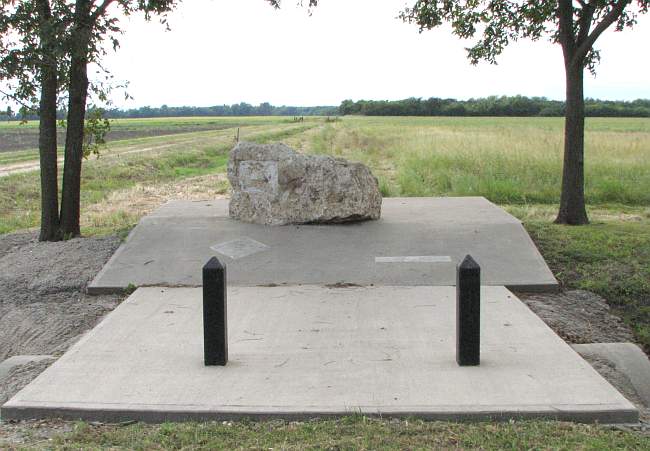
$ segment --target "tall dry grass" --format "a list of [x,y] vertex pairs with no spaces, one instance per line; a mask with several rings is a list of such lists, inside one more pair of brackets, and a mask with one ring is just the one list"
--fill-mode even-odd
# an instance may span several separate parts
[[[384,195],[395,196],[481,195],[500,203],[556,203],[559,198],[561,180],[563,131],[561,118],[394,118],[345,117],[344,121],[326,125],[312,140],[310,151],[341,156],[367,163],[378,174]],[[615,202],[632,205],[650,205],[650,119],[587,119],[585,150],[586,194],[587,202],[594,204]]]

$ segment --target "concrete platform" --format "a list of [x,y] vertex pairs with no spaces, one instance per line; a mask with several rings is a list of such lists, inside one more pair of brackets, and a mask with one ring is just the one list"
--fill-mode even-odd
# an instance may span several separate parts
[[88,288],[91,293],[113,292],[130,286],[200,286],[201,266],[215,254],[228,266],[230,284],[237,286],[320,284],[350,283],[354,284],[406,286],[455,284],[455,264],[470,253],[482,266],[482,283],[529,291],[555,291],[559,285],[520,222],[500,208],[481,197],[461,198],[384,198],[382,220],[345,225],[262,226],[231,220],[228,216],[228,199],[205,202],[175,201],[169,202],[141,221]]
[[455,289],[451,287],[383,287],[331,289],[317,286],[236,287],[229,290],[230,360],[226,367],[204,367],[202,357],[201,288],[141,288],[34,381],[1,408],[2,419],[57,417],[103,421],[143,420],[152,421],[282,417],[300,418],[359,413],[388,416],[417,416],[434,419],[500,419],[541,417],[590,422],[635,422],[639,412],[521,302],[502,286],[482,288],[482,366],[459,368],[455,361]]
[[583,356],[587,357],[592,356],[606,361],[613,365],[615,369],[621,373],[629,380],[632,387],[642,402],[645,407],[650,407],[650,361],[644,352],[635,343],[590,343],[588,344],[576,344],[572,345],[573,349]]

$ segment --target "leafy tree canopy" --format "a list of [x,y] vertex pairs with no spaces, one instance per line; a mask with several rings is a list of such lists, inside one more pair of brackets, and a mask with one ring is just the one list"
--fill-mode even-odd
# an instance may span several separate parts
[[[510,42],[523,38],[538,39],[547,38],[556,43],[566,42],[570,47],[572,58],[571,64],[584,66],[593,71],[600,58],[599,52],[592,47],[604,30],[613,24],[618,31],[635,24],[639,13],[647,12],[650,0],[623,0],[613,1],[603,0],[553,1],[466,0],[418,0],[413,6],[401,12],[400,17],[407,22],[414,23],[420,27],[420,31],[436,27],[446,22],[450,23],[455,34],[464,40],[480,36],[472,47],[467,48],[469,58],[474,65],[480,60],[486,60],[492,63],[496,63],[496,58]],[[636,8],[630,8],[631,4],[636,4]]]
[[[81,3],[89,3],[91,8],[88,15],[88,23],[90,30],[90,38],[88,47],[83,49],[85,57],[89,63],[95,63],[104,75],[91,81],[90,91],[99,102],[107,102],[107,95],[111,88],[123,86],[114,82],[113,77],[107,69],[101,65],[101,60],[110,48],[117,49],[120,45],[119,38],[122,32],[118,16],[107,11],[112,6],[118,7],[123,15],[128,16],[141,11],[148,21],[154,14],[159,16],[161,23],[167,25],[166,14],[176,6],[177,0],[104,0],[100,2],[91,1],[83,2],[71,0],[0,0],[0,83],[0,94],[18,103],[25,111],[36,111],[38,107],[38,97],[40,86],[39,74],[44,65],[56,67],[59,86],[59,104],[63,99],[62,94],[68,89],[70,62],[76,48],[74,27],[79,25],[79,21],[75,21],[75,12]],[[42,41],[43,31],[54,37],[51,46],[45,47]],[[43,19],[43,7],[47,12],[48,20]]]

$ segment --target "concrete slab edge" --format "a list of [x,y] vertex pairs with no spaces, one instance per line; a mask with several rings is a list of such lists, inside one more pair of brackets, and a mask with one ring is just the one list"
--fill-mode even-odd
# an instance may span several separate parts
[[86,293],[92,295],[109,294],[122,293],[126,287],[94,287],[108,269],[110,268],[110,264],[119,257],[126,247],[127,243],[132,239],[136,230],[139,226],[139,222],[129,233],[127,237],[100,270],[86,288]]
[[646,407],[650,407],[650,361],[646,355],[637,344],[626,342],[628,343],[601,343],[575,344],[571,345],[573,349],[583,356],[592,355],[605,360],[613,364],[617,370],[626,376],[629,380],[637,394],[641,399]]
[[547,420],[567,421],[579,423],[626,424],[639,422],[639,412],[635,409],[609,409],[579,410],[558,408],[554,409],[524,410],[519,409],[460,411],[451,410],[434,412],[423,410],[388,410],[382,411],[375,408],[361,408],[338,411],[295,411],[278,409],[273,411],[219,410],[201,411],[166,410],[156,409],[66,408],[62,407],[50,408],[39,406],[5,406],[0,409],[1,420],[24,420],[48,418],[52,419],[83,420],[113,423],[128,421],[138,421],[148,423],[199,421],[224,421],[248,419],[255,420],[265,420],[280,419],[294,421],[323,418],[337,418],[354,415],[362,415],[381,418],[420,418],[425,420],[474,422],[542,419]]
[[506,285],[495,283],[488,286],[498,286],[502,285],[512,292],[517,293],[557,293],[561,291],[559,285],[556,281],[555,283],[539,284],[528,284],[512,285],[504,284]]
[[125,288],[123,287],[95,287],[88,285],[86,289],[86,293],[93,296],[98,295],[119,294],[124,292]]
[[[532,284],[510,285],[496,282],[494,283],[484,284],[484,286],[504,286],[509,290],[516,293],[556,293],[560,291],[559,284],[555,283],[539,284]],[[108,286],[98,286],[88,285],[87,289],[87,293],[91,295],[116,294],[124,293],[128,287]],[[157,284],[137,285],[137,288],[141,288],[153,286],[157,287],[174,288],[186,287],[189,288],[198,287],[195,285],[171,285],[162,283]],[[371,286],[377,287],[382,285],[375,284]],[[324,286],[328,284],[325,283],[321,284],[315,284]],[[263,287],[263,285],[252,285]],[[313,284],[303,284],[306,285],[315,285]],[[394,284],[386,286],[395,286]]]

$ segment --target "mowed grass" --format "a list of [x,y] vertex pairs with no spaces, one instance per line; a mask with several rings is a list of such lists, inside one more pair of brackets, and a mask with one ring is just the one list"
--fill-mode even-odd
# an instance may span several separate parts
[[558,280],[564,288],[589,290],[602,296],[618,315],[622,317],[635,333],[636,339],[650,356],[650,208],[643,206],[628,206],[616,204],[589,207],[591,224],[579,227],[555,225],[552,221],[556,213],[556,205],[511,205],[505,206],[511,213],[520,218]]
[[171,423],[159,425],[97,426],[82,423],[77,425],[74,432],[58,436],[37,448],[58,449],[121,449],[128,450],[164,449],[177,450],[248,449],[281,449],[285,450],[324,449],[372,450],[435,449],[534,450],[538,449],[571,450],[575,449],[592,450],[618,449],[637,450],[650,448],[650,437],[595,426],[545,421],[501,423],[478,423],[472,424],[406,420],[375,419],[359,416],[351,416],[335,420],[319,420],[302,422],[264,421],[259,422],[247,421],[215,423]]

